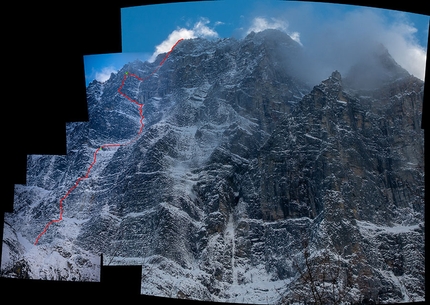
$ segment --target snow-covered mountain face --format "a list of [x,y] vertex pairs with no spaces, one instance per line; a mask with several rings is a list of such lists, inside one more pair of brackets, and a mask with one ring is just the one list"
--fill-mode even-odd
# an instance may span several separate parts
[[[143,82],[136,79],[127,80],[122,91],[144,105],[145,126],[138,140],[128,145],[102,149],[88,179],[83,180],[64,202],[63,220],[51,226],[35,246],[33,242],[49,221],[58,218],[59,200],[86,171],[96,149],[105,143],[126,143],[138,133],[140,116],[136,106],[118,93],[125,72],[145,78],[158,66],[161,57],[152,64],[136,61],[125,66],[104,83],[93,82],[87,87],[90,122],[67,124],[68,156],[28,156],[27,186],[16,185],[14,212],[5,216],[1,275],[11,277],[74,280],[98,280],[99,254],[104,253],[104,264],[139,264],[143,266],[142,293],[159,296],[248,303],[272,303],[313,297],[307,288],[314,284],[304,277],[312,264],[328,253],[327,268],[338,271],[335,294],[350,302],[372,299],[378,302],[424,301],[424,137],[420,126],[424,83],[399,67],[385,49],[378,49],[367,66],[358,62],[344,78],[337,71],[313,88],[306,83],[297,68],[297,61],[303,60],[300,46],[287,35],[274,29],[252,34],[242,40],[226,39],[215,41],[197,39],[181,41],[159,71]],[[331,278],[322,276],[323,266],[313,276],[322,297],[322,289],[334,291]],[[368,72],[378,66],[378,74]]]

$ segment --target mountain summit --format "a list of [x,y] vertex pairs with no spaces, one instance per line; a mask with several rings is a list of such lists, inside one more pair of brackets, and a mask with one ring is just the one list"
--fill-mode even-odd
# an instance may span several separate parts
[[[138,264],[143,266],[141,292],[146,294],[170,297],[248,303],[279,303],[284,300],[335,303],[332,291],[345,302],[401,302],[424,299],[424,141],[420,125],[424,82],[406,73],[382,48],[344,77],[337,70],[312,88],[298,76],[302,47],[284,33],[271,30],[248,35],[244,40],[227,39],[212,41],[197,39],[182,41],[159,70],[151,76],[158,63],[136,61],[125,66],[104,83],[92,83],[87,89],[90,122],[68,123],[68,156],[28,156],[28,185],[16,185],[14,212],[5,216],[1,275],[7,277],[64,280],[97,280],[99,268],[97,263],[98,253],[104,253],[104,264]],[[118,92],[119,87],[131,98],[143,104],[144,128],[141,136],[130,145],[101,150],[89,178],[82,182],[65,201],[63,221],[50,227],[37,246],[31,244],[47,222],[58,216],[58,200],[84,172],[93,159],[94,150],[104,143],[127,142],[137,134],[140,118],[138,109]],[[369,77],[380,85],[365,92],[359,90],[362,81],[366,87]],[[145,80],[132,79],[122,86],[124,73],[131,73]],[[319,300],[315,300],[311,290],[318,291]],[[376,65],[380,74],[369,73]]]
[[358,62],[354,64],[347,74],[346,81],[351,87],[358,89],[372,89],[377,88],[386,83],[391,82],[399,78],[408,77],[409,73],[394,60],[383,44],[379,44],[370,52],[358,60]]

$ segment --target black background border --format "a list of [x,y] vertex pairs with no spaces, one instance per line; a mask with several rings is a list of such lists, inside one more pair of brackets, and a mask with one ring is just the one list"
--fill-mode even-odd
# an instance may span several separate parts
[[[14,184],[25,184],[26,170],[26,155],[31,154],[66,154],[65,122],[88,121],[83,60],[84,55],[122,52],[120,9],[124,7],[182,1],[106,1],[58,2],[53,5],[46,3],[12,3],[8,1],[3,6],[3,30],[2,45],[4,82],[2,103],[2,153],[1,164],[2,174],[0,210],[0,236],[3,236],[3,212],[12,212]],[[24,280],[0,278],[0,300],[19,303],[28,302],[71,302],[107,301],[136,302],[150,304],[157,302],[172,304],[203,304],[208,302],[158,298],[140,295],[140,284],[141,268],[137,266],[125,266],[123,267],[101,267],[101,283],[43,281],[39,280]],[[378,3],[374,1],[312,1],[359,5],[385,8],[428,15],[430,11],[425,1],[392,1],[384,3]],[[424,104],[428,103],[430,98],[429,83],[425,82]],[[422,127],[425,128],[425,118],[428,118],[428,105],[423,110]],[[429,59],[425,71],[429,71]],[[425,144],[429,143],[425,132]]]

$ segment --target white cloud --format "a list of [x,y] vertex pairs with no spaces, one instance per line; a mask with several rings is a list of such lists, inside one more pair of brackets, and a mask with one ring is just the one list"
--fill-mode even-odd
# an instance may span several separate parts
[[291,32],[293,33],[289,33],[289,36],[295,41],[301,45],[302,45],[302,44],[300,40],[300,33],[298,32]]
[[203,18],[195,24],[193,28],[193,30],[195,33],[195,34],[197,37],[214,38],[218,37],[218,33],[207,26],[206,25],[211,22],[208,20],[209,19]]
[[250,27],[247,31],[246,34],[248,34],[252,32],[256,32],[255,33],[263,31],[267,29],[275,29],[283,31],[286,31],[288,27],[288,22],[275,18],[271,18],[271,22],[266,19],[262,17],[257,17],[255,18],[254,18]]
[[100,82],[104,82],[110,78],[111,73],[117,73],[117,70],[112,66],[108,66],[110,67],[105,67],[100,71],[95,73],[95,79]]
[[159,54],[165,53],[169,52],[174,44],[180,39],[190,39],[199,37],[206,38],[216,38],[219,36],[217,32],[207,26],[211,22],[206,18],[202,18],[197,22],[195,23],[192,29],[180,28],[176,29],[168,35],[167,39],[155,47],[155,51],[149,59],[148,62],[153,62]]
[[388,29],[382,39],[381,39],[395,60],[410,73],[423,80],[425,75],[426,51],[416,40],[414,35],[417,31],[417,29],[406,23],[396,23]]
[[154,61],[159,54],[169,52],[173,45],[180,39],[187,39],[194,38],[196,37],[193,31],[183,28],[175,30],[171,33],[170,33],[166,40],[165,40],[161,43],[155,47],[155,51],[148,60],[150,62],[154,62]]
[[263,31],[267,29],[276,29],[284,32],[288,34],[290,37],[301,45],[302,45],[301,41],[300,40],[300,33],[298,32],[289,32],[288,29],[289,23],[285,20],[284,20],[276,18],[272,18],[269,20],[265,19],[267,18],[259,17],[255,17],[257,18],[254,18],[251,25],[246,32],[246,34],[253,32],[257,33]]

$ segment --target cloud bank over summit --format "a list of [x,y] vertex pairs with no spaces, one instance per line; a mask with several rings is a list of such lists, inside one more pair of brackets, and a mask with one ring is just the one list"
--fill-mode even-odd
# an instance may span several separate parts
[[395,23],[388,23],[384,17],[373,10],[367,9],[360,9],[348,13],[335,20],[329,22],[317,24],[315,19],[310,19],[309,23],[300,25],[298,31],[303,39],[302,42],[307,53],[318,62],[324,75],[331,72],[335,68],[342,72],[346,73],[353,63],[361,60],[365,56],[377,45],[381,43],[385,46],[396,62],[406,69],[409,73],[423,80],[425,72],[426,54],[425,48],[420,45],[414,35],[416,31],[412,24],[407,23],[400,15]]
[[[315,79],[324,78],[334,70],[338,70],[345,74],[354,63],[360,60],[377,44],[383,44],[395,60],[411,74],[423,80],[425,72],[426,54],[426,46],[422,46],[416,37],[417,29],[413,23],[409,21],[405,13],[389,11],[390,18],[387,18],[387,12],[383,10],[367,8],[355,7],[347,11],[333,9],[324,16],[318,11],[318,7],[307,4],[282,10],[265,7],[259,7],[257,11],[247,16],[240,16],[241,27],[236,25],[235,32],[240,39],[252,32],[260,32],[266,29],[276,29],[286,33],[303,47],[308,55],[308,59],[318,70]],[[211,39],[223,37],[216,30],[216,26],[226,26],[224,22],[219,20],[212,23],[208,18],[201,18],[192,26],[178,28],[171,32],[163,42],[156,46],[154,52],[149,61],[154,61],[158,54],[167,52],[179,38],[189,39],[198,37]]]
[[381,10],[366,8],[355,8],[345,13],[333,9],[328,16],[321,16],[316,6],[305,5],[295,8],[278,11],[260,9],[257,16],[241,29],[242,33],[247,34],[252,31],[261,31],[265,29],[277,29],[286,33],[294,40],[302,45],[310,60],[317,69],[311,73],[318,73],[316,79],[324,78],[336,69],[345,74],[354,63],[363,59],[376,45],[383,44],[398,64],[405,68],[411,74],[424,81],[426,57],[426,46],[421,46],[416,36],[417,29],[404,13],[396,12],[390,12],[390,20]]

